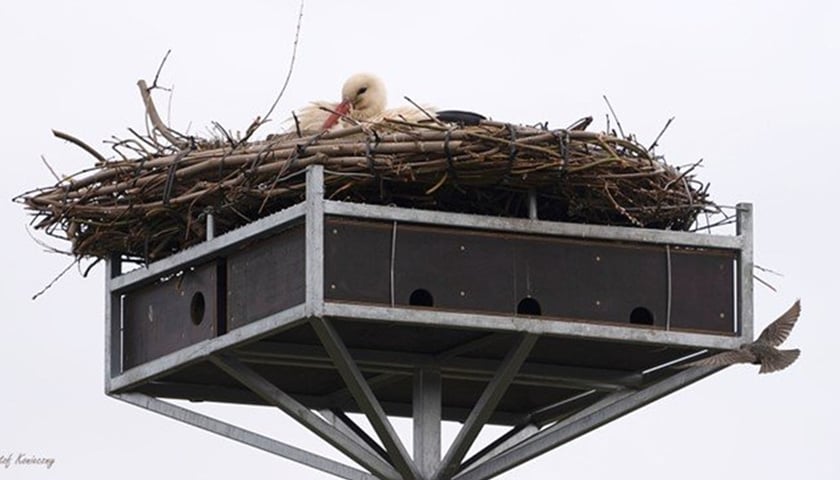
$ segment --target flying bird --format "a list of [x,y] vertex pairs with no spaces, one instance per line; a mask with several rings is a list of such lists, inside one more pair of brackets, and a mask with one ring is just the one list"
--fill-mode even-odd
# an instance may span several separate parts
[[387,94],[385,86],[382,80],[376,76],[368,73],[359,73],[353,75],[346,80],[341,89],[341,102],[316,101],[296,112],[297,126],[301,132],[317,132],[331,129],[340,126],[347,126],[354,122],[376,122],[385,119],[400,119],[408,121],[429,120],[428,114],[434,112],[433,108],[424,106],[422,110],[413,106],[403,106],[386,110]]
[[743,345],[739,349],[722,352],[705,358],[681,365],[679,368],[699,366],[711,366],[718,367],[731,365],[739,363],[749,363],[761,365],[759,373],[769,373],[781,370],[791,365],[800,355],[800,349],[783,350],[777,349],[788,337],[800,315],[800,302],[798,299],[789,309],[776,320],[766,327],[756,341]]

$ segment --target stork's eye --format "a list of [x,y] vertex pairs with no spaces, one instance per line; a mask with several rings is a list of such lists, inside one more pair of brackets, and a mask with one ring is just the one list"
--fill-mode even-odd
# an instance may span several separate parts
[[359,95],[363,94],[367,91],[367,87],[362,87],[357,91],[357,95]]

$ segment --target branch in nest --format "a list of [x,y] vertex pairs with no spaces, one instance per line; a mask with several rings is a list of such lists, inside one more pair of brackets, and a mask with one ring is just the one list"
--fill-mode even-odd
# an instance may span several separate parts
[[183,142],[173,135],[172,130],[163,123],[157,111],[150,94],[150,88],[147,87],[146,81],[141,79],[137,82],[148,116],[154,127],[162,136],[174,146],[178,148],[183,148]]
[[270,117],[286,90],[290,81],[294,69],[302,22],[304,6],[304,0],[301,0],[292,49],[292,53],[288,70],[280,91],[266,114],[262,117],[257,117],[257,119],[248,129],[246,134],[239,144],[247,142],[260,126],[270,121]]
[[94,149],[88,145],[84,142],[73,136],[57,130],[52,130],[53,134],[57,137],[64,140],[68,141],[78,146],[96,158],[100,163],[105,163],[106,161],[105,157],[100,154]]

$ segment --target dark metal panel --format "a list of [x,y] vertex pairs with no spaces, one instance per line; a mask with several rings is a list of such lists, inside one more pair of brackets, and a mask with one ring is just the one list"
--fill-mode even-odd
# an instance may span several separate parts
[[124,368],[130,368],[195,343],[215,336],[217,323],[217,276],[216,263],[212,262],[154,284],[144,286],[125,294],[123,302],[124,328],[123,338],[124,346]]
[[304,302],[305,296],[305,285],[304,230],[302,226],[297,226],[258,242],[230,255],[227,260],[227,315],[228,329],[231,330]]
[[[668,329],[669,255],[671,267],[671,328],[718,333],[730,333],[734,308],[734,252],[711,249],[694,249],[602,241],[591,241],[534,235],[508,234],[406,224],[397,224],[394,238],[394,224],[331,219],[327,223],[326,273],[328,299],[361,303],[390,304],[390,283],[393,275],[396,305],[507,315],[539,315],[548,320],[558,319],[640,326],[650,328]],[[392,241],[395,248],[391,267]]]
[[671,328],[680,329],[735,334],[735,253],[722,250],[706,250],[672,249],[673,296]]
[[392,225],[385,223],[363,222],[333,218],[328,218],[325,225],[324,252],[325,286],[324,290],[325,298],[333,300],[390,304],[390,272]]
[[639,307],[653,314],[650,325],[664,327],[667,295],[667,273],[664,247],[645,247],[603,242],[582,242],[570,240],[534,237],[516,239],[516,302],[530,297],[539,304],[542,315],[548,317],[559,317],[609,323],[629,324],[632,312]]
[[435,308],[505,313],[510,314],[515,312],[513,277],[514,266],[511,236],[497,233],[467,232],[458,230],[406,225],[400,225],[397,230],[395,264],[395,304],[404,306],[412,304],[412,294],[421,290],[429,291]]

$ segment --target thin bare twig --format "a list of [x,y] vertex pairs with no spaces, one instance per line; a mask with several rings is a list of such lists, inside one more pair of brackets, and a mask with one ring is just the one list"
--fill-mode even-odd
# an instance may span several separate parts
[[620,121],[606,95],[603,95],[603,97],[615,121],[620,133],[622,138],[627,138],[622,128]]
[[777,289],[772,285],[768,282],[764,280],[760,277],[759,276],[754,274],[753,277],[756,280],[761,284],[768,288],[773,292],[777,292]]
[[47,161],[44,155],[39,156],[46,167],[54,177],[56,179],[57,183],[61,183],[62,180],[52,167],[50,165]]
[[763,272],[772,274],[779,277],[784,277],[784,275],[771,269],[755,264],[753,266],[754,268]]
[[304,8],[304,0],[301,0],[299,10],[291,56],[288,70],[280,91],[269,109],[259,122],[253,129],[249,128],[250,133],[245,136],[240,143],[246,142],[255,131],[262,125],[270,121],[270,117],[284,94],[289,84],[294,68],[302,23]]
[[63,132],[56,130],[52,130],[52,132],[55,136],[59,138],[70,142],[78,146],[96,158],[99,162],[103,163],[107,162],[106,161],[105,157],[100,154],[94,149],[88,145],[84,142],[73,136]]
[[75,258],[67,267],[60,272],[57,276],[38,292],[31,297],[33,301],[43,294],[53,286],[59,280],[76,264],[81,260]]
[[444,123],[439,120],[436,116],[432,115],[425,109],[410,98],[408,96],[404,96],[404,99],[410,103],[419,110],[431,120],[438,124],[438,125],[445,126]]
[[653,151],[658,144],[658,142],[666,131],[675,118],[676,117],[672,117],[670,118],[669,118],[664,126],[660,132],[652,143],[648,148],[648,150]]
[[162,87],[158,86],[158,80],[163,68],[166,61],[171,52],[171,49],[168,49],[161,62],[158,68],[153,81],[152,85],[149,89],[155,89],[157,88],[168,91],[169,89]]

